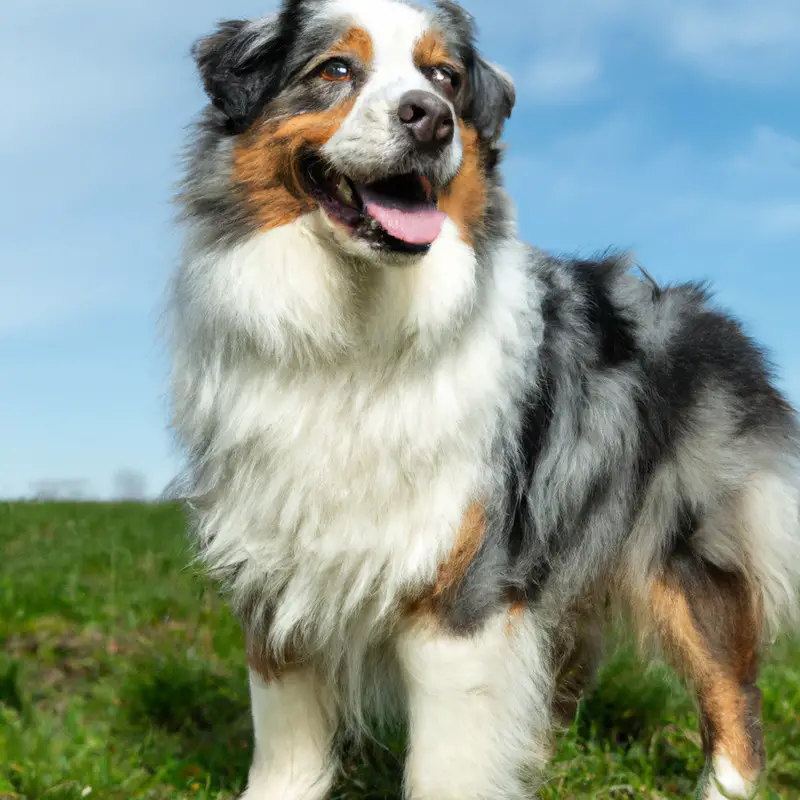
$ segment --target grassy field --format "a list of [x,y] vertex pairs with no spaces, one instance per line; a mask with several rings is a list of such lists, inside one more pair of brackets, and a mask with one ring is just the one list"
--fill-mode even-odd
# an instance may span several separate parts
[[[172,507],[37,505],[0,505],[0,799],[11,798],[233,798],[248,769],[250,741],[245,670],[239,630],[213,589],[189,568],[180,511]],[[702,764],[695,716],[687,697],[664,670],[643,671],[624,651],[607,666],[595,692],[584,702],[577,724],[564,736],[541,798],[690,798]],[[770,789],[762,795],[768,798],[800,798],[800,646],[780,643],[763,672]],[[336,800],[396,800],[403,741],[399,740],[348,758]]]

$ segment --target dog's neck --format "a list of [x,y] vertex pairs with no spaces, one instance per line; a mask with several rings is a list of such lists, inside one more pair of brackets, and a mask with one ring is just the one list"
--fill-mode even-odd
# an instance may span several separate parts
[[[425,256],[393,266],[368,264],[361,256],[348,254],[322,226],[315,212],[286,226],[255,234],[240,243],[220,250],[190,241],[182,269],[194,278],[179,282],[178,299],[186,311],[203,325],[216,327],[214,317],[227,317],[218,327],[241,333],[240,346],[249,343],[257,353],[285,365],[299,358],[306,366],[310,357],[323,363],[373,356],[378,359],[397,358],[413,349],[416,358],[435,357],[441,350],[450,348],[474,311],[479,291],[489,291],[497,270],[502,268],[504,248],[498,248],[487,263],[479,263],[475,250],[461,238],[454,224],[447,222],[440,237]],[[188,306],[205,305],[211,296],[218,301],[199,315]],[[503,247],[513,249],[522,245],[510,238]],[[193,286],[192,294],[180,292],[180,283]]]

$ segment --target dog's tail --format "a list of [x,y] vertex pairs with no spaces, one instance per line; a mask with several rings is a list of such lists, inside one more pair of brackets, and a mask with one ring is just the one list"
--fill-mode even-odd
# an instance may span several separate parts
[[756,474],[733,503],[726,524],[731,526],[734,536],[725,538],[738,550],[737,559],[756,593],[762,608],[766,634],[772,638],[787,629],[793,631],[800,627],[800,436],[791,440],[787,449],[784,442],[779,451],[774,451],[768,468]]

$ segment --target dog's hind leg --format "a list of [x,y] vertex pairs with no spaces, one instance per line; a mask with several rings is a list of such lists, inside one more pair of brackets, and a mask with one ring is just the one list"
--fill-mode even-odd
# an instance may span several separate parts
[[699,800],[713,800],[749,798],[755,793],[765,760],[761,718],[761,693],[757,684],[762,625],[761,603],[741,573],[723,571],[687,548],[681,552],[673,554],[651,584],[648,627],[655,631],[672,664],[696,692],[701,722],[702,741],[706,757],[706,766],[698,792]]
[[559,623],[558,634],[554,639],[552,648],[555,671],[555,680],[552,710],[554,724],[566,729],[572,724],[576,716],[580,702],[585,692],[591,687],[601,662],[604,649],[604,632],[607,614],[604,594],[593,590],[579,599]]

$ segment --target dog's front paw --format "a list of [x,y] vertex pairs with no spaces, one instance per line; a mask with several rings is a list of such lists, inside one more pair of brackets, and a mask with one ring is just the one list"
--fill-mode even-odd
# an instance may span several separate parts
[[324,800],[328,795],[331,782],[329,774],[316,780],[312,777],[296,774],[275,774],[261,775],[256,777],[252,776],[244,793],[240,795],[239,800]]

